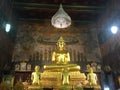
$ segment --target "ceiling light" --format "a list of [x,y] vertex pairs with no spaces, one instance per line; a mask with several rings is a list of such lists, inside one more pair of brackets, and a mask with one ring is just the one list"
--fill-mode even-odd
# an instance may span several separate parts
[[111,28],[111,32],[114,34],[116,34],[118,30],[118,27],[116,26],[112,26]]
[[51,21],[52,25],[57,28],[66,28],[71,25],[71,20],[70,16],[66,13],[62,7],[62,5],[61,3],[59,9],[52,18]]
[[8,32],[10,31],[11,25],[10,24],[6,24],[5,31]]

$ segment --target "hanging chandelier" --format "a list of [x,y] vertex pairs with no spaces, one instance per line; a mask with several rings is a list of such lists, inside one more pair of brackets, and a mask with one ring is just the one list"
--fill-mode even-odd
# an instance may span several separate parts
[[52,25],[57,28],[66,28],[71,25],[71,19],[69,15],[65,12],[62,6],[62,5],[61,3],[59,9],[52,18],[51,21]]

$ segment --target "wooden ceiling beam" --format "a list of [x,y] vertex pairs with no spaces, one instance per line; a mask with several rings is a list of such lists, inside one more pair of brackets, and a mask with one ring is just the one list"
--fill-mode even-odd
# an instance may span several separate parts
[[[21,21],[32,22],[40,22],[45,21],[45,19],[41,19],[35,18],[36,19],[30,18],[17,18],[16,17],[17,21]],[[90,20],[72,20],[72,22],[73,22],[77,23],[75,22],[81,23],[85,23],[83,24],[90,23],[94,23],[94,21]],[[46,19],[49,21],[51,21],[51,19]]]
[[[59,5],[55,4],[46,4],[34,3],[30,3],[18,2],[14,2],[14,7],[29,7],[33,8],[31,7],[36,8],[34,7],[41,8],[54,8],[58,9],[59,7]],[[72,5],[63,5],[63,8],[66,9],[90,9],[88,10],[93,9],[91,10],[95,9],[93,10],[99,10],[107,8],[104,6],[90,6],[78,5],[72,4],[74,5],[70,4]]]

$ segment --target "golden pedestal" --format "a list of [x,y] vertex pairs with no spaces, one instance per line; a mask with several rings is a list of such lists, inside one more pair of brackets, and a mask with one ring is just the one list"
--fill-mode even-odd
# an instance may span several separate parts
[[67,68],[68,69],[69,79],[69,84],[70,86],[74,86],[80,83],[83,83],[86,79],[86,77],[84,73],[80,73],[80,66],[79,66],[76,64],[62,64],[58,65],[57,64],[53,65],[46,65],[44,66],[44,70],[42,74],[41,75],[41,83],[43,87],[51,88],[55,87],[53,88],[57,87],[57,88],[62,86],[63,76],[63,72],[64,68]]

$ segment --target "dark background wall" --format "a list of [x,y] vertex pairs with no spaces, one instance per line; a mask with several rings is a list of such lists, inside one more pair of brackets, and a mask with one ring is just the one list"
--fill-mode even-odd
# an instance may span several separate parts
[[[120,75],[120,68],[119,70],[120,64],[120,11],[119,13],[120,9],[120,5],[119,7],[120,1],[118,0],[111,0],[111,3],[109,3],[108,7],[101,18],[100,19],[98,23],[98,38],[101,52],[103,65],[102,64],[103,68],[103,69],[108,80],[107,79],[107,83],[109,80],[109,86],[114,80],[114,85],[116,88],[116,89],[120,87],[120,85],[118,83],[118,78]],[[117,25],[119,29],[118,30],[117,34],[112,34],[112,32],[110,30],[112,25]],[[112,78],[110,82],[109,79],[111,78]]]
[[106,64],[110,64],[111,67],[114,68],[114,72],[115,70],[115,66],[117,71],[117,69],[119,65],[120,64],[115,64],[116,62],[119,63],[120,61],[119,57],[119,53],[118,51],[120,47],[120,31],[119,31],[120,29],[118,31],[118,33],[116,34],[112,34],[111,30],[110,29],[112,25],[116,25],[119,27],[117,28],[120,28],[120,12],[119,14],[120,9],[120,5],[119,7],[120,2],[119,0],[115,0],[117,1],[115,3],[114,0],[112,0],[112,2],[110,3],[108,8],[104,14],[101,18],[98,23],[98,38],[100,47],[101,53],[103,59],[103,63]]
[[70,53],[71,59],[71,63],[76,63],[80,64],[81,68],[81,70],[86,68],[86,66],[82,63],[80,62],[84,61],[86,63],[93,61],[97,62],[101,62],[101,57],[98,42],[97,34],[96,30],[96,26],[93,24],[79,25],[79,23],[72,23],[72,25],[66,29],[62,29],[62,30],[54,28],[51,24],[50,21],[46,20],[47,21],[37,23],[31,22],[16,22],[19,23],[19,24],[16,29],[17,33],[15,43],[14,51],[13,56],[12,58],[13,62],[18,62],[26,61],[31,63],[34,68],[35,64],[39,64],[41,67],[42,69],[44,64],[48,64],[52,63],[51,61],[52,53],[56,48],[56,43],[59,37],[62,36],[65,40],[67,44],[66,47]]
[[11,67],[12,67],[11,62],[13,50],[13,46],[14,46],[12,37],[11,36],[13,35],[9,34],[12,32],[8,33],[6,33],[5,30],[5,24],[9,21],[10,17],[11,9],[11,1],[9,0],[0,0],[0,81],[2,80],[2,76],[5,74],[6,74],[10,73]]

